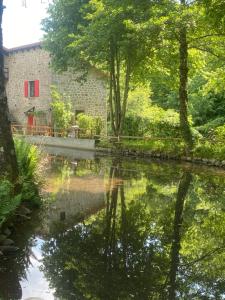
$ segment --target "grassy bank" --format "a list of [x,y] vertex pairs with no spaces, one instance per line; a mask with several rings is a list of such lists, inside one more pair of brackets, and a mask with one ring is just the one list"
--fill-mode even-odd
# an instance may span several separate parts
[[[98,148],[103,148],[115,150],[126,151],[136,151],[142,153],[147,153],[155,155],[159,155],[173,157],[178,159],[186,156],[185,147],[184,142],[180,139],[145,139],[123,139],[119,142],[103,140],[98,144]],[[192,153],[192,157],[198,159],[205,160],[203,159],[220,161],[225,161],[225,141],[221,140],[206,140],[203,139],[196,142]]]

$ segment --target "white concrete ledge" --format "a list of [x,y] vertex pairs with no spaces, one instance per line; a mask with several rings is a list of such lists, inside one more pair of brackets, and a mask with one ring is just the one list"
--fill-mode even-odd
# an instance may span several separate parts
[[93,160],[95,157],[95,151],[93,151],[82,149],[68,148],[64,147],[48,146],[44,146],[44,145],[39,148],[42,150],[46,153],[53,155],[66,157],[74,161],[82,159],[83,160]]
[[39,136],[24,136],[25,140],[30,143],[39,145],[48,146],[62,147],[69,148],[77,149],[90,150],[95,150],[95,141],[92,139],[78,139],[66,137],[59,137]]

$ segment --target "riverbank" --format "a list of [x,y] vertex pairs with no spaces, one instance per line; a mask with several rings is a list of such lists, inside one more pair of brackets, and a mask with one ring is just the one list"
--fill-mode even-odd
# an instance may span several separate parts
[[142,141],[124,141],[117,143],[104,142],[104,141],[97,144],[96,151],[107,154],[114,155],[118,155],[136,157],[152,158],[156,158],[164,160],[171,160],[187,162],[209,166],[219,167],[225,169],[225,147],[223,143],[215,145],[209,144],[208,142],[196,145],[191,155],[185,155],[185,147],[183,142],[179,140],[174,140],[173,142],[166,140],[157,140],[147,141],[140,140]]
[[225,143],[222,141],[210,141],[206,140],[196,143],[191,155],[186,155],[184,142],[180,139],[166,139],[168,138],[161,139],[157,138],[153,139],[123,139],[119,142],[115,141],[115,137],[112,142],[109,137],[100,141],[92,139],[81,139],[52,137],[36,136],[27,136],[22,138],[27,142],[41,146],[48,146],[72,149],[78,151],[99,152],[116,155],[139,157],[150,157],[171,160],[181,161],[194,163],[223,168],[225,168]]

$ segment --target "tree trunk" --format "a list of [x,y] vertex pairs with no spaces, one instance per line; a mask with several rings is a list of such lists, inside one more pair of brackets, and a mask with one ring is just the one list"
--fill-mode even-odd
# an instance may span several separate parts
[[124,92],[123,101],[121,116],[121,120],[120,133],[121,135],[123,131],[123,126],[126,115],[127,107],[127,103],[130,87],[131,68],[131,66],[130,57],[126,61],[126,65],[125,82]]
[[0,140],[3,147],[4,154],[4,158],[6,165],[7,171],[9,174],[12,181],[16,182],[18,178],[18,168],[15,150],[14,144],[11,131],[11,124],[9,118],[9,114],[5,87],[4,64],[3,42],[2,31],[2,22],[3,8],[4,10],[3,4],[3,0],[0,0]]
[[[116,131],[115,126],[114,119],[115,121],[114,117],[113,102],[113,94],[112,79],[112,72],[110,72],[110,79],[109,86],[110,84],[109,89],[110,89],[109,92],[109,103],[110,113],[110,117],[111,127],[114,134],[115,134]],[[111,67],[111,63],[110,61],[110,65]]]
[[[187,32],[186,25],[182,23],[179,35],[179,46],[180,66],[179,70],[180,82],[179,92],[180,112],[180,126],[183,137],[185,142],[187,146],[187,152],[190,153],[193,147],[193,139],[190,126],[188,119],[187,105],[188,99],[187,87],[188,81],[188,53]],[[184,6],[186,5],[185,0],[181,0],[181,5]]]
[[110,43],[110,56],[109,61],[110,79],[109,86],[110,89],[109,94],[109,103],[111,123],[113,134],[118,137],[122,134],[124,121],[127,107],[127,102],[129,91],[130,80],[131,74],[131,63],[129,57],[125,63],[126,67],[124,87],[124,92],[122,97],[121,94],[121,62],[119,50],[117,44],[112,39]]
[[187,172],[186,171],[183,175],[181,180],[179,184],[176,202],[175,207],[175,213],[173,227],[172,245],[171,248],[171,264],[169,276],[169,295],[168,299],[171,300],[175,300],[176,298],[176,290],[177,286],[176,281],[176,276],[179,264],[179,253],[181,245],[180,246],[181,238],[181,229],[183,221],[183,217],[184,203],[192,178],[192,177],[191,173]]

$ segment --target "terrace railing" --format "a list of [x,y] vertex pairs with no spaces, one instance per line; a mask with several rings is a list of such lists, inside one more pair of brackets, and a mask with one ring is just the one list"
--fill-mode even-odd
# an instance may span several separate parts
[[41,125],[31,125],[23,126],[25,125],[12,124],[11,127],[12,133],[15,135],[20,135],[29,136],[29,135],[33,136],[37,135],[41,136],[62,137],[86,138],[94,138],[94,134],[92,130],[88,130],[79,128],[72,128],[68,130],[63,129],[61,128],[57,128],[49,126]]

